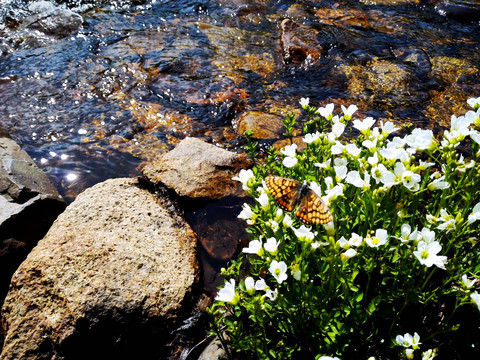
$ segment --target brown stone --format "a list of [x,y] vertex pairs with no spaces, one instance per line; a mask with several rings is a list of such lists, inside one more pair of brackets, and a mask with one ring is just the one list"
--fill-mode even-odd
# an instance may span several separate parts
[[219,199],[228,195],[238,194],[242,191],[238,181],[231,180],[242,169],[248,167],[248,162],[245,155],[239,155],[225,150],[196,138],[185,138],[171,151],[162,155],[145,166],[142,171],[143,176],[153,183],[160,183],[174,190],[178,195],[193,198],[202,198]]
[[242,136],[247,131],[252,131],[253,133],[252,138],[257,139],[277,139],[281,138],[285,130],[282,118],[276,115],[258,111],[246,111],[239,116],[234,122],[234,126],[238,134]]
[[188,304],[198,273],[196,261],[196,241],[194,233],[178,214],[163,205],[156,196],[138,186],[135,179],[114,179],[98,184],[82,193],[58,218],[44,239],[40,241],[14,275],[2,312],[2,321],[5,338],[0,358],[4,360],[23,359],[117,359],[152,358],[162,350],[158,341],[165,341],[180,315],[181,304]]
[[307,60],[313,63],[319,59],[321,54],[322,48],[317,39],[318,31],[305,25],[299,24],[290,19],[284,19],[281,23],[281,44],[283,52],[284,63],[292,63],[296,66],[301,66]]

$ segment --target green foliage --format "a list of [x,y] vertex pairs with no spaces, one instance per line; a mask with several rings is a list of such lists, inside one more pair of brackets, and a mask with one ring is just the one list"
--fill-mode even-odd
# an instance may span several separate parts
[[[410,128],[406,136],[395,135],[401,132],[391,121],[374,126],[374,119],[351,120],[356,107],[342,108],[343,116],[333,115],[333,104],[317,109],[310,107],[306,98],[300,102],[305,113],[301,121],[306,147],[301,153],[293,143],[278,152],[272,148],[268,151],[262,165],[258,163],[252,170],[242,171],[237,178],[256,202],[253,207],[245,205],[239,217],[246,220],[252,241],[222,274],[227,281],[209,310],[212,315],[213,333],[219,336],[232,357],[251,359],[329,359],[331,355],[357,359],[359,354],[381,358],[432,359],[445,338],[441,335],[453,331],[463,331],[468,324],[459,324],[455,315],[462,308],[476,314],[480,308],[480,296],[475,288],[480,272],[479,246],[480,194],[480,98],[468,100],[474,109],[461,117],[452,116],[451,128],[445,131],[441,139],[436,139],[431,131]],[[271,174],[306,182],[326,203],[335,217],[332,223],[307,227],[292,214],[281,210],[263,180]],[[285,135],[292,140],[293,131],[299,120],[290,114],[285,121]],[[250,140],[249,154],[256,153]]]

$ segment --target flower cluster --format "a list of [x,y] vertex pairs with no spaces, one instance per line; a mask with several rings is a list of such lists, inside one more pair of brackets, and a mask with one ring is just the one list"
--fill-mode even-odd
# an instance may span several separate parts
[[[450,304],[443,311],[449,314],[435,330],[428,327],[418,329],[430,349],[419,355],[424,360],[434,358],[438,350],[433,339],[446,331],[464,329],[453,324],[458,308],[467,307],[473,311],[480,310],[480,294],[475,287],[480,276],[479,240],[480,201],[480,98],[467,101],[474,109],[461,116],[452,116],[450,126],[439,139],[428,129],[402,129],[391,121],[379,122],[370,117],[354,118],[358,108],[341,106],[341,113],[337,114],[333,103],[317,108],[311,107],[308,99],[302,97],[300,104],[304,112],[303,137],[280,150],[270,149],[262,164],[241,172],[235,178],[255,201],[253,205],[244,204],[239,217],[246,221],[252,240],[222,273],[226,281],[210,310],[214,319],[214,331],[229,350],[244,353],[250,358],[296,358],[337,359],[326,355],[348,356],[353,349],[364,349],[366,354],[390,351],[386,358],[398,356],[397,344],[403,348],[402,356],[413,360],[420,345],[418,333],[394,336],[411,327],[405,309],[429,309],[432,314],[439,305]],[[273,195],[264,180],[270,174],[304,183],[333,214],[334,221],[323,225],[312,225],[308,220],[320,211],[316,202],[305,198],[306,192],[294,187],[280,186]],[[276,199],[302,207],[300,217],[296,216],[298,209],[288,212],[282,210]],[[291,114],[285,121],[286,133],[293,136],[296,119]],[[375,341],[380,334],[393,340],[390,349]]]

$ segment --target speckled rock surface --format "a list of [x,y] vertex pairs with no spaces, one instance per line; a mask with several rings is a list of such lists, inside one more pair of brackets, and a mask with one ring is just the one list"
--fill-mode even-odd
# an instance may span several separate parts
[[196,260],[196,240],[193,231],[168,205],[146,190],[139,188],[136,179],[114,179],[98,184],[82,193],[59,217],[45,237],[32,251],[14,275],[2,311],[3,330],[5,337],[0,359],[107,359],[158,358],[162,343],[175,325],[182,304],[189,303],[192,290],[198,275]]
[[191,198],[203,198],[218,199],[230,195],[237,194],[242,191],[238,181],[233,181],[232,177],[237,175],[240,170],[249,166],[245,156],[230,152],[196,138],[185,138],[174,149],[146,165],[142,171],[143,176],[153,183],[160,183],[173,190],[180,196],[187,196]]

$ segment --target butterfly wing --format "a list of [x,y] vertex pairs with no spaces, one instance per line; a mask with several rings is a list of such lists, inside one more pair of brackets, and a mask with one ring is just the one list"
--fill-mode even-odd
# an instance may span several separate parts
[[305,193],[301,200],[300,204],[297,210],[296,215],[301,221],[308,225],[311,224],[324,224],[333,221],[333,217],[330,211],[326,205],[320,197],[310,188],[307,189]]
[[301,185],[301,183],[295,180],[276,176],[268,176],[265,180],[268,189],[274,197],[281,208],[289,212],[293,210],[298,202],[299,198],[299,192]]

